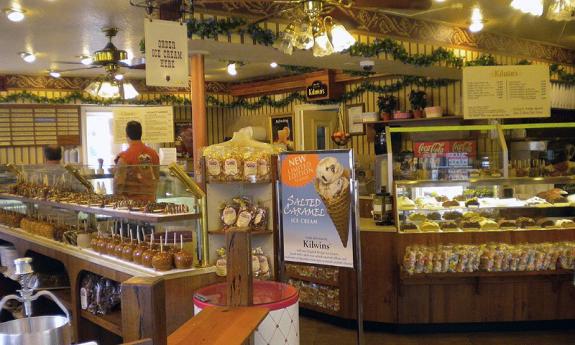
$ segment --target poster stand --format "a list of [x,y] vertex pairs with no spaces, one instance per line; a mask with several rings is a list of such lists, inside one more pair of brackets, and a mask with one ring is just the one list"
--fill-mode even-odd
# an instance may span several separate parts
[[[359,226],[359,210],[357,182],[353,170],[354,161],[352,150],[324,150],[322,151],[304,151],[288,152],[280,154],[278,160],[278,177],[276,188],[278,192],[276,195],[278,208],[276,216],[278,220],[280,240],[277,253],[279,266],[280,278],[281,282],[287,282],[286,270],[285,266],[286,262],[298,262],[312,264],[320,266],[352,268],[354,272],[356,290],[355,293],[357,330],[356,335],[356,345],[364,345],[363,312],[363,296],[362,277],[361,248]],[[286,261],[286,251],[285,244],[286,236],[291,237],[290,226],[284,227],[284,221],[288,222],[288,217],[284,217],[284,201],[283,194],[290,187],[284,188],[285,175],[282,180],[283,165],[290,156],[305,156],[314,155],[323,157],[327,155],[338,156],[342,157],[347,156],[346,166],[350,173],[349,178],[349,192],[350,194],[349,205],[340,205],[349,207],[349,230],[351,234],[352,253],[353,261],[351,267],[348,262],[340,264],[327,265],[324,263],[315,263],[307,259],[300,261],[292,257]],[[301,184],[301,189],[308,189],[304,196],[309,197],[309,193],[313,185],[313,180],[307,180]],[[321,234],[321,222],[319,226],[314,226],[313,229],[317,229]],[[313,172],[319,165],[316,160]],[[289,190],[293,193],[293,187]],[[317,197],[318,201],[322,198]]]

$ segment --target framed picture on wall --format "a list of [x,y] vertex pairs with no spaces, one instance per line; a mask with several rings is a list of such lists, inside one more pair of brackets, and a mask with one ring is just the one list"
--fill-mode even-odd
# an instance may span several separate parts
[[288,151],[293,151],[295,147],[294,144],[294,137],[293,116],[288,114],[270,116],[270,142],[273,144],[282,144],[286,145]]
[[178,158],[188,158],[192,157],[193,153],[193,139],[192,122],[174,122],[174,135],[177,152]]
[[362,115],[365,111],[364,108],[364,104],[353,104],[346,107],[347,112],[348,124],[348,132],[352,135],[365,135],[365,128],[363,122]]

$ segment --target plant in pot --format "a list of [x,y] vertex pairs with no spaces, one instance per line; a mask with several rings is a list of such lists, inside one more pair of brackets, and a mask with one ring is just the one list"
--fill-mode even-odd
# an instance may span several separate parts
[[427,105],[427,96],[426,92],[422,91],[418,91],[412,90],[409,95],[409,99],[412,109],[414,117],[415,118],[422,118],[423,116],[423,110]]
[[378,106],[381,116],[382,120],[387,121],[391,120],[393,114],[397,109],[399,105],[398,98],[392,95],[385,95],[378,98]]

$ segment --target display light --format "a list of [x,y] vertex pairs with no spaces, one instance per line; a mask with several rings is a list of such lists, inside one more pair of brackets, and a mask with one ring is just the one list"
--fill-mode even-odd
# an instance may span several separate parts
[[236,63],[229,63],[227,66],[227,73],[232,76],[236,76],[237,74],[237,68]]
[[515,9],[522,11],[520,12],[531,14],[535,16],[540,16],[543,14],[544,6],[543,0],[514,0],[511,2],[511,6]]
[[4,11],[6,15],[7,19],[13,22],[20,22],[24,20],[25,18],[25,11],[21,9],[15,8],[8,8],[4,10]]
[[36,61],[36,57],[34,53],[28,52],[20,52],[19,54],[22,59],[26,62],[28,63],[32,63]]

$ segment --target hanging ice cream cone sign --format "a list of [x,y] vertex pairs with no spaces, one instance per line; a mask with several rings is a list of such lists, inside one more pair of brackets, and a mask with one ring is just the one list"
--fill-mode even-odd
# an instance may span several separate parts
[[353,176],[352,165],[353,161],[350,150],[335,150],[331,151],[301,152],[285,153],[280,155],[280,191],[281,225],[282,229],[285,261],[298,262],[345,267],[353,267],[352,223],[352,186]]

